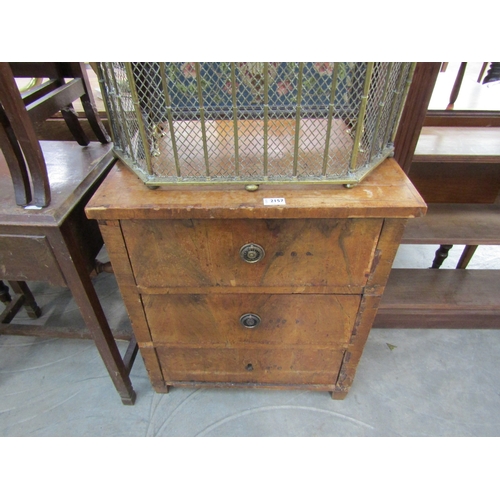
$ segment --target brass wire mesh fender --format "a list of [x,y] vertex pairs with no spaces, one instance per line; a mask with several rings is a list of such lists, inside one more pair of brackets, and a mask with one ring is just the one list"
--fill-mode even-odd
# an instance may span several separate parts
[[126,63],[110,62],[98,64],[98,76],[111,126],[115,152],[147,185],[178,184],[291,182],[356,184],[394,151],[393,141],[416,63],[362,63],[346,62],[324,63],[266,62],[262,63],[168,62]]

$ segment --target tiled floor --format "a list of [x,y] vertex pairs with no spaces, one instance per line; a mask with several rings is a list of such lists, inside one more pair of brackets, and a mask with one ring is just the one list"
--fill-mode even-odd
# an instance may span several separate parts
[[[344,401],[333,401],[326,392],[221,389],[193,389],[175,388],[167,395],[156,394],[151,387],[141,357],[137,359],[130,374],[138,396],[134,407],[123,406],[91,341],[8,336],[0,336],[0,436],[500,436],[500,393],[498,383],[500,376],[500,330],[390,330],[374,329],[369,337],[352,389]],[[77,309],[66,290],[35,283],[32,288],[45,314],[37,322],[77,326],[83,324]],[[113,328],[127,329],[129,322],[113,275],[100,274],[95,280],[95,285]],[[436,248],[432,246],[402,246],[395,262],[395,267],[428,267]],[[479,249],[469,268],[498,268],[500,264],[500,247],[486,246]],[[454,267],[462,247],[454,247],[443,267]],[[22,312],[16,322],[31,322]],[[120,342],[121,348],[126,348],[126,342]]]

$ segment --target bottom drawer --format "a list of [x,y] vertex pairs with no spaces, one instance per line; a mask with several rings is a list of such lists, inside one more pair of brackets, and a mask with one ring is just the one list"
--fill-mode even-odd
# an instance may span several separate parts
[[331,385],[335,384],[344,354],[344,349],[299,349],[295,348],[275,349],[190,348],[168,347],[157,347],[157,354],[166,384],[173,385],[177,382],[251,383],[264,384],[296,384],[300,385],[312,384]]

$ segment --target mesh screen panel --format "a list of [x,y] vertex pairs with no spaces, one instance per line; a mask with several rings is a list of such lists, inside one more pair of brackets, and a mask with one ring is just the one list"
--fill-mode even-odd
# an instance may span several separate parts
[[364,174],[392,153],[392,141],[414,67],[414,63],[332,63],[260,62],[242,63],[148,62],[144,63],[100,63],[100,81],[113,134],[115,151],[145,182],[153,184],[190,182],[358,182]]

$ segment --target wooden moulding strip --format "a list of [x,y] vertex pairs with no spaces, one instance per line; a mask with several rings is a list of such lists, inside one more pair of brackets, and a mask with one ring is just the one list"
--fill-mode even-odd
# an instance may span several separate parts
[[363,293],[364,286],[360,285],[344,286],[283,286],[249,287],[240,286],[238,287],[227,286],[183,287],[151,287],[138,284],[137,288],[140,293],[146,295],[155,295],[186,294],[190,295],[197,294],[197,295],[204,294],[208,295],[213,294],[219,295],[222,294],[262,294],[264,289],[266,294],[314,294],[321,295],[325,294],[350,295],[359,295]]
[[239,147],[238,140],[239,142],[238,133],[238,119],[237,98],[236,94],[237,92],[236,85],[235,64],[233,61],[231,64],[231,76],[232,96],[234,137],[235,164],[235,172],[236,176],[239,176]]
[[205,114],[202,88],[201,73],[200,62],[195,63],[196,74],[198,93],[199,104],[200,110],[200,122],[201,126],[204,156],[206,172],[206,176],[210,177],[209,157],[208,150],[206,133],[205,118]]
[[331,93],[330,97],[329,110],[325,143],[325,148],[323,160],[323,164],[322,175],[325,177],[328,163],[329,148],[331,133],[332,121],[335,103],[335,97],[340,66],[341,63],[335,62],[333,71]]
[[152,165],[150,151],[150,146],[147,138],[145,125],[142,116],[142,112],[140,107],[139,100],[136,88],[135,80],[132,68],[130,63],[124,63],[126,71],[130,86],[132,96],[132,100],[134,107],[135,112],[138,123],[139,131],[143,145],[143,146],[148,174],[153,175]]
[[177,176],[181,177],[180,167],[176,142],[173,121],[170,96],[169,96],[167,80],[165,68],[165,63],[161,61],[160,66],[160,72],[162,83],[163,90],[166,104],[167,116],[169,127],[171,141],[175,164]]
[[225,382],[212,382],[190,381],[180,381],[168,380],[164,383],[174,387],[195,387],[218,388],[237,388],[262,389],[293,390],[321,391],[328,392],[336,389],[335,385],[319,384],[273,384],[262,382],[263,383]]
[[348,341],[344,341],[332,342],[328,344],[288,344],[284,341],[271,343],[267,342],[254,342],[250,343],[240,342],[232,342],[229,348],[227,343],[222,341],[216,342],[209,340],[205,342],[194,342],[190,343],[174,342],[166,340],[159,338],[155,338],[153,342],[144,342],[138,344],[141,349],[154,348],[179,349],[198,349],[202,350],[223,349],[230,349],[235,350],[244,349],[248,351],[254,350],[271,349],[276,349],[292,351],[297,350],[311,350],[320,351],[343,350],[349,349],[350,345]]

